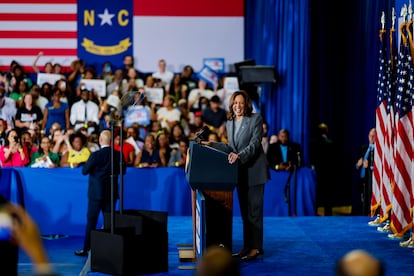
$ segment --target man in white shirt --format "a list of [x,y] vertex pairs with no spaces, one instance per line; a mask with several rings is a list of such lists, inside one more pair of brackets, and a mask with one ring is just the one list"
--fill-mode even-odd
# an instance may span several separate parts
[[152,74],[153,78],[156,78],[161,80],[163,85],[163,87],[170,84],[172,80],[174,75],[173,72],[166,70],[166,61],[163,59],[162,58],[159,62],[158,67],[159,67],[159,71]]
[[77,131],[82,128],[87,128],[89,135],[97,130],[97,126],[99,125],[99,121],[98,117],[99,109],[98,105],[92,101],[89,101],[89,91],[86,87],[82,86],[80,95],[81,99],[73,104],[70,113],[70,121],[75,131]]

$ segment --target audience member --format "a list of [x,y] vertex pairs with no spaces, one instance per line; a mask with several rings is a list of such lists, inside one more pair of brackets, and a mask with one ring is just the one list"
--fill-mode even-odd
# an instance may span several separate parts
[[49,101],[46,97],[42,96],[40,92],[41,92],[41,88],[36,84],[35,84],[31,87],[30,92],[31,96],[32,94],[33,102],[41,109],[42,113],[46,105]]
[[0,86],[0,118],[4,120],[7,124],[6,126],[7,126],[6,130],[10,130],[10,129],[14,128],[14,121],[17,110],[16,106],[16,102],[8,97],[5,96],[6,91],[4,87]]
[[180,77],[181,81],[181,84],[185,85],[188,88],[184,89],[187,91],[191,91],[191,90],[196,88],[197,85],[195,80],[193,78],[194,70],[192,66],[188,65],[187,65],[183,67]]
[[175,102],[174,98],[172,96],[168,95],[164,97],[163,106],[157,110],[154,115],[154,111],[153,105],[151,109],[152,115],[152,120],[157,120],[161,122],[161,127],[169,132],[171,131],[173,126],[178,124],[179,123],[181,114],[179,110],[174,106]]
[[28,152],[26,146],[22,145],[20,137],[16,129],[11,129],[7,134],[6,138],[5,145],[0,147],[0,157],[1,167],[23,167],[27,165],[30,161]]
[[[37,65],[38,60],[44,55],[42,51],[40,51],[34,60],[32,64],[32,68],[35,73],[41,73],[41,72]],[[51,62],[47,62],[44,64],[43,71],[45,73],[50,74],[54,73],[54,70],[53,65]]]
[[107,86],[106,90],[107,96],[111,95],[114,90],[120,91],[120,90],[122,86],[122,80],[123,78],[122,71],[121,69],[117,69],[114,74],[112,80]]
[[187,85],[186,85],[181,82],[181,77],[179,74],[175,74],[171,82],[167,85],[165,89],[168,95],[169,95],[173,96],[176,101],[179,101],[181,99],[187,99],[188,88]]
[[129,68],[127,72],[126,78],[125,76],[124,79],[123,77],[121,89],[123,95],[124,94],[127,92],[133,91],[137,91],[139,87],[144,87],[144,83],[142,79],[139,76],[135,68]]
[[270,143],[270,139],[268,135],[268,124],[265,122],[264,121],[262,126],[263,128],[263,134],[261,142],[262,144],[263,149],[265,154],[267,154],[269,145]]
[[158,149],[156,147],[155,137],[151,134],[148,134],[145,138],[144,147],[137,155],[135,160],[134,165],[139,168],[154,168],[162,166],[162,164],[166,164],[166,161],[164,156],[160,154]]
[[88,129],[88,134],[97,131],[97,127],[99,124],[98,114],[99,112],[99,108],[97,104],[89,100],[89,95],[90,91],[85,87],[81,87],[81,99],[73,104],[70,111],[70,121],[75,131],[77,131],[82,128]]
[[346,254],[337,262],[336,269],[336,275],[339,276],[385,276],[385,269],[381,261],[366,251],[360,249],[356,249],[352,250]]
[[215,95],[213,91],[207,87],[207,83],[203,80],[200,79],[198,82],[198,87],[191,90],[188,96],[188,104],[190,111],[196,112],[197,111],[202,111],[203,109],[201,101],[202,98],[206,98],[208,101]]
[[368,144],[363,145],[359,154],[359,158],[356,164],[356,169],[358,170],[359,174],[358,188],[360,192],[361,196],[362,211],[362,215],[371,216],[371,207],[372,185],[372,174],[374,150],[375,146],[376,132],[375,128],[372,128],[368,134]]
[[160,59],[158,63],[158,71],[153,73],[152,76],[161,80],[162,84],[163,88],[164,87],[168,84],[170,84],[174,76],[174,74],[166,69],[167,65],[166,61],[164,59]]
[[[122,146],[122,153],[126,166],[132,166],[134,165],[135,157],[136,157],[135,153],[135,149],[133,145],[127,142],[125,142],[126,136],[126,135],[125,131],[122,131],[122,137],[123,141]],[[114,149],[117,151],[121,151],[121,131],[119,127],[114,128]]]
[[18,108],[15,118],[15,125],[17,130],[21,132],[28,130],[34,130],[36,126],[39,127],[42,123],[43,117],[43,113],[38,106],[33,103],[33,99],[31,94],[25,94],[23,98],[23,102],[22,106]]
[[267,160],[268,158],[269,165],[272,169],[279,170],[289,170],[293,169],[293,166],[301,166],[303,160],[299,144],[296,143],[289,140],[289,131],[285,129],[279,131],[278,140],[279,141],[273,144],[269,144],[267,155]]
[[26,253],[33,265],[33,275],[38,276],[55,276],[59,275],[53,268],[49,261],[47,254],[41,239],[39,228],[34,221],[22,206],[8,202],[7,200],[0,196],[0,202],[5,208],[6,212],[10,213],[15,218],[12,222],[12,233],[11,242],[7,241],[1,242],[0,257],[0,266],[3,275],[18,275],[18,246]]
[[172,150],[171,146],[170,148],[169,136],[164,132],[162,132],[158,134],[156,138],[156,148],[159,150],[160,154],[160,155],[164,156],[165,161],[167,162],[166,164],[162,164],[162,166],[167,166],[171,156]]
[[171,167],[180,167],[184,168],[186,164],[187,155],[187,151],[189,146],[189,142],[187,138],[182,138],[179,142],[179,149],[173,151],[169,159],[168,166]]
[[231,252],[227,248],[223,247],[213,246],[208,247],[203,255],[197,264],[197,269],[196,276],[241,276],[240,265],[239,261],[237,259],[233,258]]
[[181,125],[177,124],[178,125],[174,125],[169,136],[169,145],[171,148],[172,149],[178,149],[179,147],[179,143],[184,136],[185,138],[184,130]]
[[209,106],[206,108],[202,110],[202,115],[201,115],[206,125],[210,127],[211,130],[215,129],[218,133],[218,134],[223,133],[223,132],[225,128],[225,123],[227,120],[227,112],[219,106],[221,102],[220,99],[217,95],[213,95],[215,96],[212,96],[209,102]]
[[27,148],[28,156],[29,161],[30,161],[34,153],[38,151],[39,147],[38,147],[40,143],[37,140],[41,138],[36,134],[34,133],[30,133],[29,131],[25,131],[20,135],[21,137],[21,143]]
[[59,162],[60,162],[58,154],[51,151],[51,147],[50,140],[48,136],[44,136],[43,138],[42,136],[40,147],[38,151],[33,153],[31,160],[30,166],[33,168],[54,168],[59,166]]
[[43,112],[44,116],[42,123],[42,130],[44,130],[45,136],[49,136],[52,125],[57,122],[64,130],[70,128],[70,122],[69,118],[70,114],[69,105],[61,101],[60,100],[61,93],[59,89],[54,89],[52,93],[52,101],[46,104],[45,108]]
[[86,136],[79,132],[75,132],[69,136],[69,141],[70,147],[61,158],[60,165],[62,167],[69,167],[74,168],[78,167],[83,164],[89,159],[90,155],[90,151],[87,147],[87,140]]

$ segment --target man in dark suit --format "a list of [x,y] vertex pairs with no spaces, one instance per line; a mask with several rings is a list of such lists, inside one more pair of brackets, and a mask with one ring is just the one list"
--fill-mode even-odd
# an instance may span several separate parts
[[303,161],[300,145],[289,140],[289,131],[285,129],[279,130],[278,142],[269,145],[267,153],[267,157],[269,165],[272,169],[279,170],[288,170],[292,169],[294,165],[302,166],[302,159]]
[[376,131],[374,127],[369,131],[368,138],[369,143],[362,146],[361,151],[359,155],[359,158],[356,164],[356,168],[359,173],[359,187],[361,194],[362,211],[362,215],[371,215],[371,206],[372,184],[372,171],[374,156],[375,141],[376,135]]
[[[84,245],[82,250],[75,251],[75,255],[80,256],[87,256],[90,249],[91,237],[91,230],[95,230],[100,212],[110,212],[111,208],[111,138],[111,134],[109,130],[105,130],[100,133],[99,142],[101,149],[91,154],[88,160],[82,169],[82,174],[86,175],[89,174],[87,223],[85,233]],[[115,209],[115,203],[118,198],[118,183],[117,179],[120,172],[119,165],[121,160],[119,151],[114,150],[113,153],[114,158],[113,162],[114,192],[113,197],[114,207]]]

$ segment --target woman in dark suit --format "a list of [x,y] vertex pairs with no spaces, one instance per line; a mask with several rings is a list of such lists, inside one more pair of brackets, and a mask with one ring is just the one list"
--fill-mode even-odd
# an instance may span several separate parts
[[230,101],[228,119],[226,126],[228,134],[228,144],[217,142],[206,142],[206,144],[228,153],[228,159],[229,163],[239,162],[237,190],[243,224],[243,237],[244,247],[238,252],[232,255],[235,257],[240,257],[242,261],[250,261],[255,260],[258,256],[263,255],[263,208],[264,184],[270,179],[270,173],[266,157],[263,150],[261,142],[263,130],[263,120],[260,114],[253,113],[252,103],[247,93],[243,91],[236,91],[231,96]]

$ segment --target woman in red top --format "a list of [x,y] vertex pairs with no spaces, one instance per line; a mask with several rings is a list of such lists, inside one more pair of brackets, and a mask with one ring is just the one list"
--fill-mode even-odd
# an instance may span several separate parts
[[[126,135],[125,131],[124,133],[123,131],[123,149],[122,149],[124,160],[127,166],[131,166],[134,164],[135,156],[135,150],[134,146],[129,143],[130,142],[125,141]],[[114,129],[114,149],[118,151],[120,151],[120,140],[121,142],[120,133],[120,128],[118,127]]]
[[26,166],[29,162],[28,153],[27,148],[21,144],[19,135],[15,129],[11,129],[7,134],[6,138],[5,145],[0,147],[0,159],[2,167],[22,167]]

